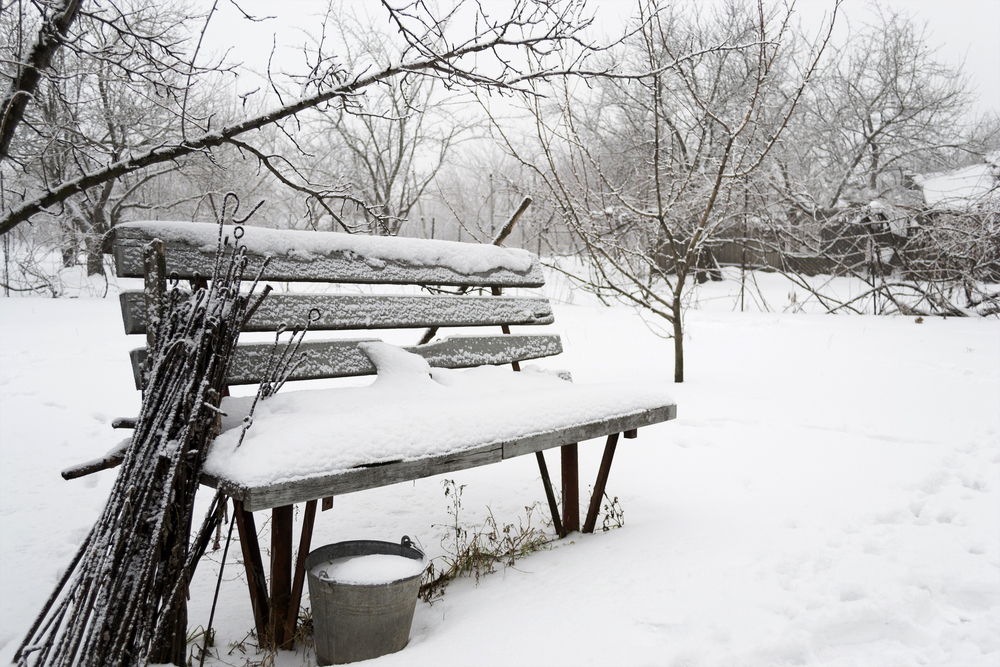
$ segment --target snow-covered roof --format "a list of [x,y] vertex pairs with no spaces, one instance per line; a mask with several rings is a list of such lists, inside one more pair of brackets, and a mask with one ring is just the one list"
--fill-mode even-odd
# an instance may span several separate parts
[[915,176],[915,183],[922,188],[925,202],[929,206],[939,209],[967,209],[987,205],[1000,205],[1000,152],[995,152],[986,156],[983,163],[948,172]]
[[909,213],[884,201],[876,199],[871,201],[859,210],[858,214],[851,222],[855,224],[871,221],[886,225],[891,233],[906,237],[908,228],[915,224]]

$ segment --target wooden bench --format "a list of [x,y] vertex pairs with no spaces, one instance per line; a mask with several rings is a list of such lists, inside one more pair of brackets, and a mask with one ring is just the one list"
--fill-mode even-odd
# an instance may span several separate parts
[[[272,332],[282,327],[301,328],[309,320],[310,337],[300,348],[309,354],[290,380],[325,379],[374,374],[376,370],[363,338],[317,338],[327,332],[411,328],[432,331],[439,327],[500,327],[503,333],[457,336],[417,345],[417,333],[406,350],[424,358],[434,370],[508,365],[519,371],[519,362],[558,354],[562,349],[558,335],[510,333],[510,327],[544,325],[553,322],[552,308],[545,298],[501,295],[504,288],[538,288],[544,283],[537,257],[526,252],[487,245],[313,232],[281,231],[247,227],[241,236],[250,262],[245,277],[255,276],[265,257],[269,258],[261,280],[288,284],[289,289],[269,294],[243,331]],[[317,503],[332,507],[333,496],[497,462],[522,454],[535,453],[554,524],[560,536],[580,528],[577,442],[607,436],[605,450],[582,531],[593,532],[619,434],[632,439],[639,427],[675,418],[677,406],[660,390],[640,390],[626,386],[587,388],[560,380],[557,387],[523,373],[508,378],[539,383],[539,397],[552,395],[569,417],[548,413],[519,425],[514,415],[492,434],[476,435],[475,416],[464,415],[467,441],[448,447],[414,434],[421,455],[359,459],[355,465],[330,469],[329,458],[316,458],[322,469],[282,479],[248,483],[221,463],[203,476],[203,483],[224,490],[233,499],[257,630],[261,638],[271,637],[278,646],[290,647],[297,616]],[[146,279],[148,285],[162,285],[164,276],[149,275],[143,251],[156,238],[164,243],[166,276],[179,280],[204,281],[214,266],[218,226],[210,224],[149,222],[118,225],[105,240],[105,251],[113,255],[118,277]],[[273,342],[240,342],[229,378],[230,385],[260,383],[273,349]],[[147,304],[142,291],[124,291],[120,297],[126,333],[146,334]],[[265,577],[253,512],[272,509],[270,591]],[[561,447],[562,512],[557,505],[542,451]],[[293,504],[306,503],[297,557],[293,562]],[[131,352],[136,387],[142,389],[144,347]],[[362,445],[383,435],[379,423],[350,435]],[[280,459],[283,447],[278,442],[267,451]],[[492,396],[497,411],[504,410],[504,396]],[[210,458],[226,436],[225,431],[215,442]],[[531,407],[546,399],[524,399]],[[485,291],[487,295],[466,294],[464,290]],[[249,434],[261,425],[258,414]],[[440,428],[451,435],[447,419]],[[449,406],[429,411],[445,414]],[[228,399],[233,410],[240,399]],[[269,400],[284,398],[284,390]],[[385,406],[395,414],[399,406]]]

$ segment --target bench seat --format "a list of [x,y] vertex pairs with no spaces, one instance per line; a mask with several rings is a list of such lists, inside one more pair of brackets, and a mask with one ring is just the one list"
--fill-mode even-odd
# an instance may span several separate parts
[[[254,397],[228,397],[222,403],[224,432],[215,439],[204,468],[206,483],[223,488],[253,511],[385,485],[387,476],[398,482],[495,462],[516,456],[637,428],[673,418],[676,407],[663,385],[608,384],[579,386],[548,372],[527,368],[520,373],[489,366],[460,371],[443,368],[430,369],[424,359],[384,343],[366,343],[365,352],[376,357],[377,379],[370,386],[283,391],[257,404],[252,423],[240,444],[242,420]],[[394,357],[392,368],[386,369],[386,356]]]

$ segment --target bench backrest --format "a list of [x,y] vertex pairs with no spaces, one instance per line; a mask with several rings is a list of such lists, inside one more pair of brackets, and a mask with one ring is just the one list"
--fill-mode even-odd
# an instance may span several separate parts
[[[544,298],[497,296],[505,287],[539,287],[544,283],[537,257],[525,251],[480,244],[245,227],[238,242],[246,248],[248,264],[243,281],[256,278],[265,257],[270,258],[261,276],[262,283],[288,283],[288,290],[271,292],[243,329],[250,332],[302,329],[313,312],[309,332],[444,327],[471,327],[550,324],[553,320],[551,305]],[[166,275],[178,279],[204,280],[212,275],[217,255],[219,226],[207,223],[146,222],[117,225],[105,240],[104,250],[112,254],[118,277],[141,278],[145,277],[144,248],[156,238],[165,243]],[[426,358],[431,366],[453,368],[506,364],[558,354],[563,350],[558,335],[462,335],[418,346],[416,333],[413,345],[405,348]],[[309,354],[289,380],[332,378],[373,374],[376,370],[357,345],[373,337],[330,340],[305,340],[300,349]],[[274,343],[241,343],[232,362],[229,384],[253,384],[262,381]],[[124,291],[120,297],[126,334],[145,334],[147,314],[143,291]],[[337,285],[351,284],[430,287],[430,294],[383,293],[337,293]],[[488,287],[492,296],[433,293],[439,287]],[[145,347],[131,352],[136,387],[141,389]],[[292,283],[311,283],[331,286],[326,291],[295,292]],[[230,227],[223,232],[233,239],[234,229]]]

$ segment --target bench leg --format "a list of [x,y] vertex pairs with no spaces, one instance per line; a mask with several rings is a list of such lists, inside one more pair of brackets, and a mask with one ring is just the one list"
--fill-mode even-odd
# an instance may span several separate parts
[[288,626],[289,606],[291,594],[293,536],[293,505],[272,508],[271,543],[271,608],[270,621],[275,646],[282,648],[290,648],[293,633]]
[[[295,564],[295,568],[289,605],[287,625],[290,637],[294,637],[294,631],[296,626],[305,576],[305,561],[310,550],[311,540],[316,513],[317,503],[316,499],[306,502],[298,553]],[[289,649],[293,642],[289,638]]]
[[269,607],[267,585],[258,541],[253,513],[244,510],[242,502],[234,500],[234,510],[245,568],[258,639],[262,646],[267,644],[268,638]]
[[563,528],[558,507],[549,475],[543,452],[540,450],[536,452],[536,458],[539,468],[554,528],[557,534],[560,538],[565,537],[566,534]]
[[620,435],[615,433],[608,436],[606,445],[595,484],[589,508],[582,532],[587,533],[593,533],[595,527],[597,516],[604,493],[617,443]]
[[578,445],[573,444],[561,446],[561,473],[563,508],[562,516],[564,532],[567,533],[579,530],[579,484],[578,461]]

